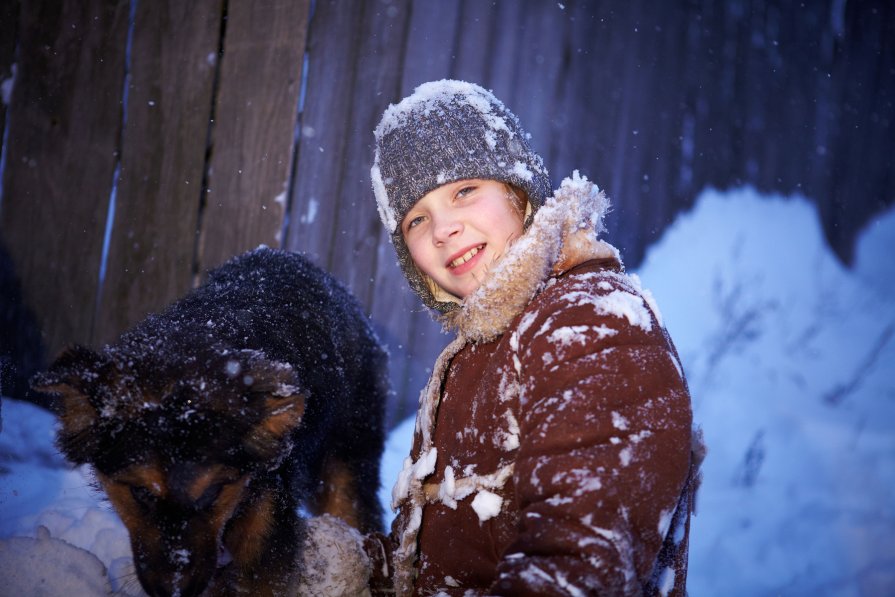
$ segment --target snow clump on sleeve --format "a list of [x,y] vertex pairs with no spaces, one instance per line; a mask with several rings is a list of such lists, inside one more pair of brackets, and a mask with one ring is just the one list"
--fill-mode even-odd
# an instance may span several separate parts
[[482,523],[499,514],[502,506],[503,500],[500,496],[492,492],[485,490],[480,490],[472,501],[471,506]]
[[649,289],[643,287],[639,275],[631,273],[629,277],[637,290],[641,293],[648,306],[653,313],[660,327],[664,328],[663,318],[653,295]]
[[405,458],[402,471],[400,473],[392,492],[392,508],[396,510],[401,502],[408,496],[412,479],[420,480],[434,472],[437,455],[437,449],[433,447],[425,453],[415,462],[409,457]]
[[[562,299],[577,306],[591,305],[595,310],[597,314],[613,316],[626,319],[631,325],[639,327],[649,333],[652,329],[652,319],[650,311],[646,306],[643,298],[624,290],[615,290],[607,294],[596,297],[587,292],[579,291],[573,291],[565,294]],[[613,335],[606,330],[603,331],[608,335]]]

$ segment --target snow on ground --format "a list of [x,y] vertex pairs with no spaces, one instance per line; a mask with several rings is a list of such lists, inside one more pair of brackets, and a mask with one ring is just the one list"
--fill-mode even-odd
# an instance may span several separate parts
[[[854,269],[844,269],[824,245],[815,209],[804,199],[761,196],[743,189],[723,193],[705,191],[692,211],[683,215],[650,250],[638,274],[654,295],[683,359],[693,395],[696,419],[704,428],[709,450],[691,536],[689,591],[693,596],[782,594],[883,595],[895,592],[895,280],[895,263],[889,255],[895,244],[895,209],[869,224],[858,245]],[[96,580],[96,560],[111,570],[110,587],[134,589],[126,531],[92,486],[87,471],[68,468],[52,447],[53,417],[30,405],[8,400],[3,402],[3,430],[0,434],[0,560],[25,548],[21,537],[29,537],[61,565],[28,567],[20,556],[11,565],[52,588],[75,577],[85,587],[106,585]],[[407,420],[392,432],[383,458],[381,501],[388,508],[391,487],[409,447],[414,422]]]
[[737,594],[802,594],[883,595],[895,592],[895,323],[895,290],[890,253],[895,244],[895,210],[871,224],[859,242],[854,272],[844,269],[825,246],[815,208],[804,199],[763,198],[746,189],[727,193],[705,192],[694,211],[681,217],[649,253],[639,273],[658,301],[684,363],[692,391],[696,420],[703,425],[709,450],[691,536],[689,589],[692,595]]

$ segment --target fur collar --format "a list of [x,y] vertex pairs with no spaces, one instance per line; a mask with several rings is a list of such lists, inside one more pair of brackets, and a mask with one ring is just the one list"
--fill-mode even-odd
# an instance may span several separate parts
[[563,180],[559,189],[538,210],[525,234],[514,242],[503,257],[490,271],[480,287],[461,302],[461,308],[448,312],[440,318],[446,331],[456,331],[459,337],[467,341],[478,342],[490,341],[506,331],[512,321],[526,306],[551,276],[558,275],[589,259],[612,258],[621,262],[617,249],[596,237],[604,230],[603,219],[610,203],[603,191],[576,170],[571,176]]

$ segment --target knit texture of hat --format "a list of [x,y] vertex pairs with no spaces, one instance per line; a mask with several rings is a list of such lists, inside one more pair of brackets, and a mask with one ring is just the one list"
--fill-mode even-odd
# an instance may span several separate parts
[[462,81],[442,80],[419,85],[413,94],[386,109],[375,131],[376,148],[371,177],[380,217],[389,233],[401,267],[412,288],[427,306],[444,313],[458,307],[456,303],[437,300],[413,264],[400,227],[402,219],[418,200],[431,191],[445,184],[467,179],[487,179],[508,183],[526,191],[531,210],[526,224],[550,194],[550,181],[540,156],[533,152],[518,119],[492,93],[477,85]]

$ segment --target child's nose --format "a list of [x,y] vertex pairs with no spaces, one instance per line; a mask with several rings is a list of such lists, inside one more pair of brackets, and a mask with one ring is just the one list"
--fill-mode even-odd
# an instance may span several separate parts
[[459,234],[462,232],[463,228],[462,222],[454,218],[443,218],[441,221],[437,222],[434,228],[433,240],[437,244],[442,244],[448,241],[451,237]]

